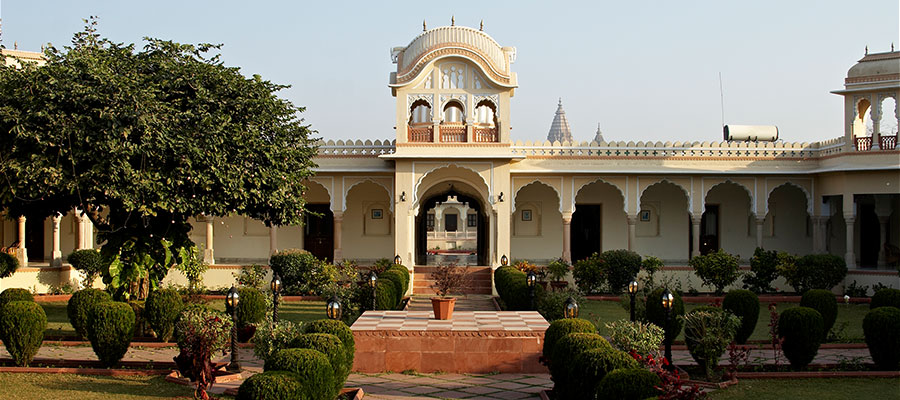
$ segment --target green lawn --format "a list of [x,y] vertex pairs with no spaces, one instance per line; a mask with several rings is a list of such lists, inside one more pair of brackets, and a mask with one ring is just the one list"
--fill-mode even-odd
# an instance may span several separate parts
[[114,398],[119,399],[137,400],[152,399],[170,399],[176,397],[192,398],[192,389],[188,387],[165,382],[162,376],[128,376],[118,377],[65,374],[44,374],[0,373],[0,390],[3,399],[9,400],[30,399],[40,400],[53,399],[76,399],[85,400]]
[[[611,301],[587,300],[580,308],[580,317],[590,320],[596,324],[601,335],[608,335],[604,324],[616,320],[629,318],[629,314],[621,306],[619,302]],[[845,322],[844,334],[850,341],[859,342],[863,341],[862,321],[869,309],[869,304],[838,304],[838,314],[834,327],[838,328]],[[761,304],[759,319],[750,340],[769,340],[768,326],[769,320],[768,304]],[[799,303],[779,303],[777,309],[779,313],[789,308],[798,307]],[[686,312],[702,305],[698,303],[685,303]],[[684,339],[681,334],[678,339]]]
[[834,400],[843,399],[900,399],[900,380],[892,378],[818,378],[816,379],[781,379],[759,380],[740,380],[738,384],[723,390],[716,391],[710,394],[709,399],[716,400],[739,399],[767,400],[798,399]]

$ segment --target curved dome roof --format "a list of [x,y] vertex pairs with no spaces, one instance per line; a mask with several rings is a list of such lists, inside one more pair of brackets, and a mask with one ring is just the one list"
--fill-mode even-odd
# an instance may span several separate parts
[[885,53],[878,53],[868,54],[852,67],[848,71],[846,83],[860,83],[873,82],[887,80],[895,80],[900,78],[900,52],[889,52]]
[[443,26],[424,31],[410,42],[406,47],[393,49],[394,61],[398,64],[396,80],[397,85],[407,83],[415,78],[425,65],[437,59],[449,56],[459,56],[470,59],[484,70],[486,76],[495,83],[502,86],[515,86],[510,71],[510,65],[515,59],[516,49],[512,47],[502,47],[492,38],[481,30],[460,26]]

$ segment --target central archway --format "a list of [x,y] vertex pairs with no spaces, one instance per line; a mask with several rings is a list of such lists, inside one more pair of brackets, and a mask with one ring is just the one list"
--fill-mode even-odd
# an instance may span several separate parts
[[[475,265],[488,265],[488,228],[489,220],[486,207],[478,192],[468,184],[461,181],[445,181],[433,186],[425,192],[419,205],[415,221],[415,259],[416,265],[430,265],[429,258],[429,248],[429,232],[433,238],[438,238],[436,226],[441,226],[445,228],[449,225],[450,219],[443,221],[436,220],[437,216],[433,211],[440,205],[453,204],[452,211],[445,216],[452,216],[454,237],[458,237],[457,231],[470,231],[474,229],[476,237],[474,249],[462,249],[457,253],[466,256],[474,252]],[[459,212],[460,209],[468,209],[465,215]],[[444,229],[445,237],[448,230]]]

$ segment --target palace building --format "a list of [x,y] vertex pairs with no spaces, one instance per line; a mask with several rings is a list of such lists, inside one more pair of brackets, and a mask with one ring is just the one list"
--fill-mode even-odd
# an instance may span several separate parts
[[[609,249],[627,249],[663,259],[667,266],[684,269],[690,257],[721,248],[748,260],[756,247],[799,254],[828,253],[844,256],[850,269],[847,280],[900,286],[895,265],[900,259],[900,152],[896,147],[900,89],[900,51],[867,54],[848,70],[842,89],[831,92],[844,98],[844,114],[844,136],[807,143],[756,140],[694,141],[684,137],[664,142],[605,142],[599,130],[593,142],[575,142],[560,100],[546,141],[517,141],[511,130],[511,101],[519,84],[514,69],[517,49],[499,44],[483,30],[460,26],[445,26],[425,30],[405,45],[391,49],[392,71],[387,86],[396,103],[394,133],[381,140],[330,140],[319,142],[317,175],[308,182],[308,208],[323,217],[309,217],[305,226],[266,227],[262,222],[240,217],[194,219],[192,237],[219,278],[207,279],[207,285],[228,284],[233,266],[264,262],[278,249],[303,248],[331,262],[352,259],[364,264],[398,255],[411,270],[451,259],[476,266],[497,268],[503,256],[543,263],[558,258],[573,261]],[[18,257],[30,267],[1,282],[0,286],[47,287],[71,278],[63,257],[75,249],[97,247],[91,223],[72,212],[42,221],[4,219],[0,242],[15,245]],[[37,273],[51,274],[56,270],[59,278],[37,279]]]

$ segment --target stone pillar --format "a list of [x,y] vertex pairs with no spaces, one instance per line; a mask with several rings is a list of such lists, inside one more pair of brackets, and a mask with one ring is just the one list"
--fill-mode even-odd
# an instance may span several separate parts
[[812,216],[813,242],[813,253],[817,254],[826,253],[826,245],[825,228],[828,217],[824,216]]
[[855,259],[854,247],[855,239],[855,219],[854,215],[850,214],[845,214],[844,217],[846,224],[846,246],[845,261],[848,268],[856,268]]
[[77,218],[76,239],[76,249],[89,249],[93,248],[93,226],[89,219],[86,215],[78,215],[81,213],[76,209],[75,218]]
[[702,214],[699,216],[691,216],[692,242],[692,251],[690,255],[691,257],[700,256],[700,224],[702,220]]
[[341,242],[342,234],[342,228],[343,212],[336,211],[333,213],[334,223],[333,227],[334,231],[334,249],[333,262],[336,263],[342,261],[342,246]]
[[275,225],[271,225],[269,230],[270,248],[270,256],[278,251],[277,244],[277,226]]
[[635,251],[636,247],[636,224],[638,216],[636,215],[627,215],[626,217],[628,228],[628,250]]
[[756,225],[756,247],[763,248],[763,232],[765,220],[764,216],[763,218],[755,217]]
[[873,125],[872,140],[871,150],[880,150],[880,130],[881,108],[881,103],[876,101],[878,97],[874,96],[873,100],[876,100],[871,106],[871,116]]
[[215,264],[214,253],[214,219],[211,217],[206,217],[206,245],[204,251],[203,258],[204,262],[210,265]]
[[52,243],[51,266],[56,267],[60,267],[62,264],[62,256],[60,244],[60,225],[61,217],[58,213],[52,217]]
[[563,213],[562,219],[563,225],[563,240],[562,259],[567,263],[571,263],[571,229],[572,213],[568,212]]
[[881,266],[887,264],[886,257],[885,248],[884,244],[887,242],[886,239],[890,221],[890,216],[882,216],[878,216],[880,231],[879,250],[878,257],[878,261],[877,265]]
[[18,243],[16,251],[16,256],[18,260],[21,267],[27,266],[28,262],[27,251],[25,243],[26,237],[26,216],[21,216],[17,218],[18,224]]

